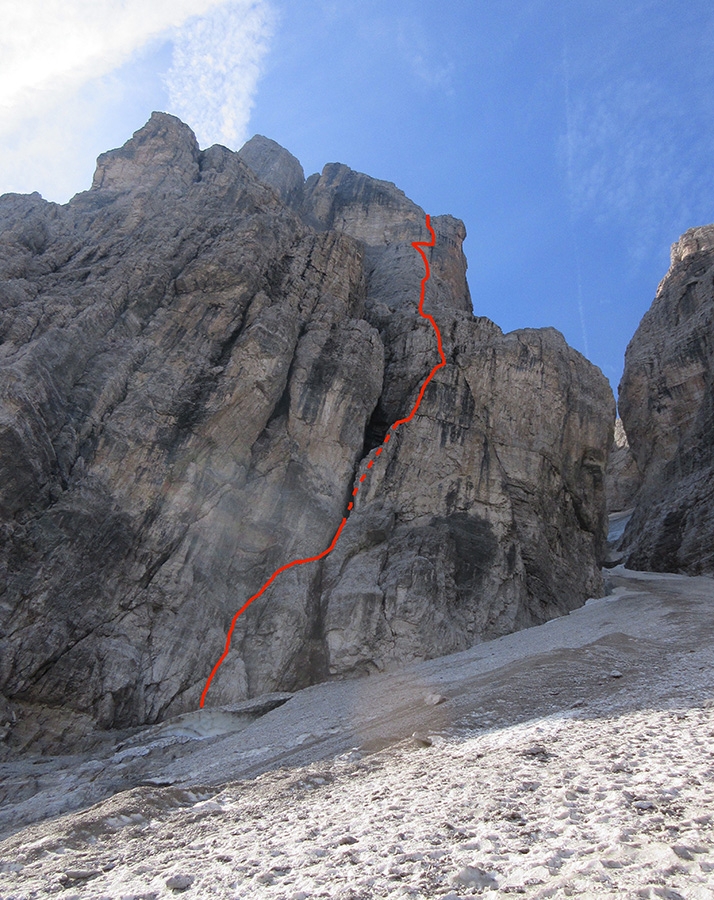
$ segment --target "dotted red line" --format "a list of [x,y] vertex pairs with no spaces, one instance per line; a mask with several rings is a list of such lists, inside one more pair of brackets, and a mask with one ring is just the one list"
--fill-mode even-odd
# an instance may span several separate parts
[[[440,331],[433,317],[423,310],[426,286],[430,276],[430,268],[426,253],[422,248],[435,246],[436,236],[430,222],[430,215],[426,214],[426,226],[431,236],[430,242],[416,241],[411,244],[421,254],[425,268],[425,274],[421,282],[420,298],[418,310],[420,315],[431,323],[436,336],[440,362],[434,366],[422,385],[415,403],[409,415],[395,422],[390,428],[382,444],[374,451],[374,455],[367,464],[367,469],[371,469],[376,460],[399,426],[412,420],[420,406],[427,386],[437,371],[446,365]],[[254,595],[248,599],[232,618],[227,634],[223,653],[214,666],[207,680],[200,699],[200,707],[203,708],[208,690],[215,676],[228,654],[233,633],[238,619],[247,608],[266,591],[279,574],[295,566],[318,561],[326,557],[334,548],[347,521],[346,515],[342,520],[328,548],[316,556],[294,560],[278,568]],[[359,478],[360,485],[365,482],[367,475],[366,471]],[[359,491],[359,484],[352,490],[352,496],[356,497]],[[351,500],[347,507],[348,512],[353,509],[354,504]]]

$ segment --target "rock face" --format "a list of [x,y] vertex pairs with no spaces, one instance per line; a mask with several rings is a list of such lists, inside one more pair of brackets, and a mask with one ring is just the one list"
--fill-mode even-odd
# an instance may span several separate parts
[[622,421],[619,417],[615,423],[614,436],[607,467],[605,485],[608,513],[632,509],[635,504],[636,498],[642,482],[642,477],[629,444]]
[[[125,146],[100,156],[92,188],[61,207],[33,195],[0,197],[1,342],[0,347],[0,689],[11,701],[74,708],[106,727],[152,722],[195,708],[235,611],[285,562],[318,554],[329,545],[359,478],[392,423],[411,409],[424,378],[438,359],[432,327],[416,312],[423,264],[409,242],[428,239],[422,211],[393,186],[334,164],[303,182],[299,162],[273,142],[257,136],[237,154],[217,145],[201,152],[190,129],[172,116],[157,113]],[[600,591],[605,532],[604,474],[615,408],[606,379],[552,329],[503,332],[488,319],[474,317],[466,280],[462,222],[439,215],[425,307],[438,321],[448,364],[430,384],[415,420],[400,430],[374,465],[331,557],[286,571],[238,620],[229,656],[211,686],[206,705],[221,705],[273,690],[289,690],[336,675],[380,670],[409,659],[435,656],[566,613]]]
[[630,568],[698,574],[714,571],[714,289],[714,225],[688,230],[672,248],[670,269],[659,286],[655,300],[643,319],[627,349],[624,374],[620,388],[620,410],[632,449],[644,481],[635,512],[621,541]]

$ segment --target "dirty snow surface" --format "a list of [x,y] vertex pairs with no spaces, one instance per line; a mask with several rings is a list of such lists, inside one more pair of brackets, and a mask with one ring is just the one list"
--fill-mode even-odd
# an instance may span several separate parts
[[[563,618],[455,655],[366,680],[323,685],[301,692],[238,731],[223,733],[221,714],[212,713],[211,728],[180,722],[173,754],[165,756],[170,724],[148,731],[143,752],[127,756],[115,747],[102,763],[107,772],[136,764],[136,786],[104,798],[92,806],[42,821],[41,807],[58,809],[54,792],[82,796],[84,760],[54,762],[53,776],[15,807],[0,845],[0,897],[123,898],[366,898],[463,898],[472,896],[714,898],[714,579],[632,573],[619,568],[609,573],[615,592]],[[26,759],[3,765],[2,774],[24,785]],[[140,734],[128,746],[141,748]]]

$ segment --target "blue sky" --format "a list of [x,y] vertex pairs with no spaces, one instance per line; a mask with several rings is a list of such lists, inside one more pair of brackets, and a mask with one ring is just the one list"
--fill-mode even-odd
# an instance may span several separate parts
[[669,264],[669,246],[685,229],[714,221],[714,182],[711,163],[714,110],[714,9],[709,2],[590,0],[452,0],[437,5],[398,0],[77,0],[0,0],[4,29],[0,41],[0,191],[36,191],[61,203],[90,184],[96,155],[121,144],[158,108],[177,114],[195,129],[202,147],[218,142],[236,149],[256,131],[279,141],[300,159],[308,175],[333,160],[395,183],[430,214],[452,213],[466,222],[470,285],[476,314],[489,316],[504,329],[552,324],[604,371],[616,389],[626,346]]

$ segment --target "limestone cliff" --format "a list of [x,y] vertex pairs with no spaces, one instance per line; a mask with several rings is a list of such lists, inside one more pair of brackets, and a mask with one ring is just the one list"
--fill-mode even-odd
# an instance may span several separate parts
[[642,483],[642,477],[633,454],[621,419],[619,417],[615,423],[614,435],[607,467],[605,484],[608,512],[616,512],[630,509],[634,507],[637,495]]
[[627,349],[623,377],[620,387],[620,410],[633,453],[644,479],[636,510],[622,540],[629,568],[697,574],[714,571],[714,289],[714,225],[688,230],[672,247],[671,267],[658,288],[654,302],[642,320]]
[[[344,514],[354,481],[391,423],[410,409],[422,381],[437,359],[432,330],[416,311],[423,266],[410,241],[427,239],[423,211],[395,187],[333,164],[304,181],[299,162],[272,141],[255,137],[237,154],[217,145],[201,152],[189,127],[169,115],[156,114],[127,144],[100,157],[92,188],[61,207],[33,195],[0,197],[0,516],[0,690],[13,701],[61,705],[89,713],[104,727],[149,722],[196,707],[207,675],[222,650],[230,617],[279,565],[326,548]],[[441,328],[447,362],[428,389],[418,416],[396,436],[372,470],[333,556],[286,572],[238,621],[230,654],[210,690],[207,706],[458,650],[480,640],[564,614],[600,591],[605,522],[603,479],[614,419],[613,398],[603,375],[551,329],[504,333],[488,319],[474,317],[466,280],[462,222],[439,215],[426,304]]]

